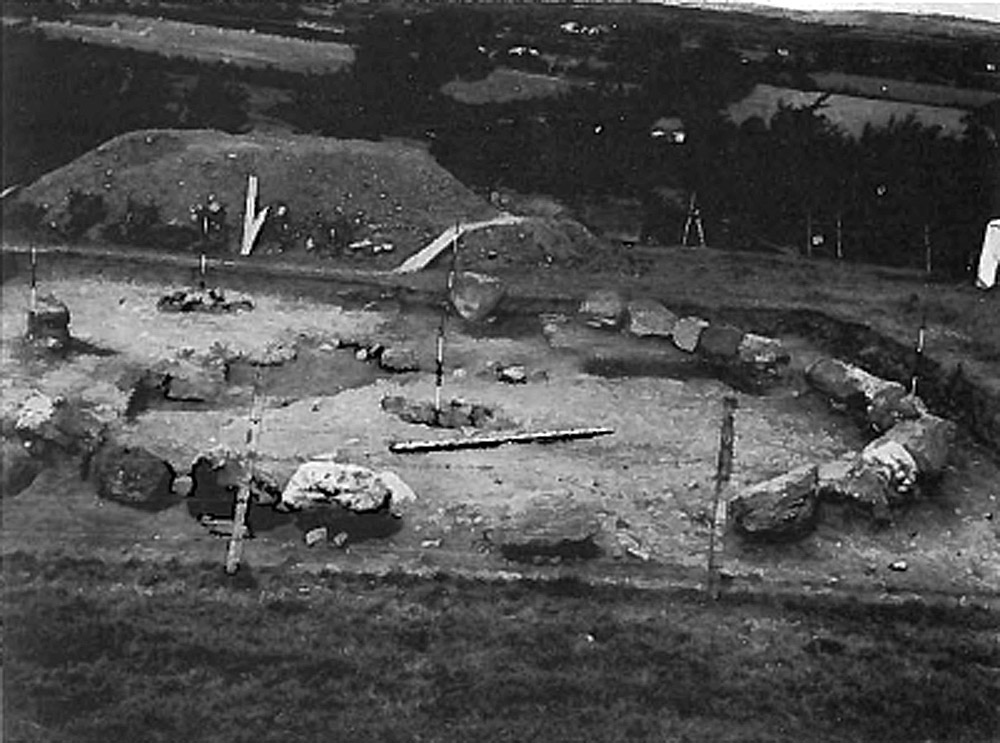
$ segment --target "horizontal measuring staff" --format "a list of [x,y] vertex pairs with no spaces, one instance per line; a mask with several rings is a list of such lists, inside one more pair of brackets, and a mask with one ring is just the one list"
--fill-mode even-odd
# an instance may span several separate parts
[[543,443],[592,438],[613,434],[615,430],[605,427],[552,430],[534,432],[523,432],[508,434],[497,434],[433,441],[412,441],[390,443],[389,450],[394,453],[415,453],[498,447],[510,443]]

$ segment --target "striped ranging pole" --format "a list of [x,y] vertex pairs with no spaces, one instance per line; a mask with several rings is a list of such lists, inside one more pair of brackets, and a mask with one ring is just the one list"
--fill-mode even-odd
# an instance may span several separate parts
[[199,266],[200,280],[201,288],[204,289],[206,284],[207,262],[206,255],[202,252],[200,256]]
[[32,247],[30,253],[30,310],[33,315],[37,309],[37,251],[35,247]]
[[444,361],[444,351],[448,310],[452,290],[454,286],[457,265],[459,225],[456,221],[454,237],[452,244],[452,257],[447,279],[447,292],[443,303],[437,337],[436,357],[435,407],[435,416],[440,417],[442,406],[442,396]]
[[226,557],[225,570],[228,575],[237,574],[242,558],[244,541],[247,532],[246,519],[251,495],[250,488],[256,456],[256,449],[262,417],[262,402],[260,393],[261,381],[261,368],[256,366],[249,422],[245,443],[245,452],[246,470],[243,474],[238,490],[234,509],[233,526]]
[[917,342],[915,348],[915,359],[914,370],[911,382],[911,387],[910,391],[911,395],[916,396],[918,388],[918,381],[922,366],[926,336],[926,314],[923,314],[920,327],[918,331]]
[[713,495],[707,566],[707,585],[709,596],[713,599],[719,598],[719,582],[716,550],[723,539],[726,523],[726,504],[722,496],[731,476],[733,464],[733,450],[735,437],[734,424],[734,415],[738,405],[737,398],[728,395],[723,401],[724,407],[720,433],[720,441],[714,490]]

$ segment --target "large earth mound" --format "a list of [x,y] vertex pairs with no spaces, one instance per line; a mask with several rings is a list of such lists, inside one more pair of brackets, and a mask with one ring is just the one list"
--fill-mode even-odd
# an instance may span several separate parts
[[205,204],[211,194],[225,207],[228,230],[224,246],[233,252],[238,249],[248,175],[255,174],[259,177],[259,207],[270,206],[269,227],[274,228],[277,204],[288,206],[291,249],[320,224],[350,233],[350,241],[392,245],[396,259],[421,247],[457,220],[488,219],[499,212],[440,167],[426,151],[399,143],[340,140],[308,136],[250,134],[241,137],[212,130],[149,130],[120,135],[65,166],[43,176],[20,194],[20,201],[44,206],[46,224],[58,225],[70,218],[70,192],[101,196],[106,213],[86,230],[86,238],[100,238],[108,226],[124,221],[130,203],[155,206],[162,224],[195,229],[199,223],[191,217],[191,208]]
[[[378,142],[257,133],[238,136],[211,130],[145,130],[119,136],[63,167],[47,174],[18,194],[18,207],[34,211],[43,229],[65,239],[95,241],[168,251],[172,250],[238,253],[248,176],[259,176],[258,208],[271,207],[253,256],[304,259],[343,256],[371,268],[393,268],[456,223],[482,221],[498,216],[500,211],[441,168],[426,150],[399,142]],[[463,236],[464,265],[480,268],[551,265],[610,268],[621,258],[580,224],[563,216],[535,215],[519,225],[483,229]],[[205,235],[200,218],[211,197],[224,208],[224,227]],[[286,216],[278,217],[280,204],[286,206]]]

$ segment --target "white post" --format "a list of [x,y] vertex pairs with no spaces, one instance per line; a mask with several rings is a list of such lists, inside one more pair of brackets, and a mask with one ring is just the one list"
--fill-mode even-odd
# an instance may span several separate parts
[[248,178],[241,245],[241,255],[246,256],[250,255],[266,217],[269,207],[265,207],[258,215],[257,210],[258,177],[252,173]]

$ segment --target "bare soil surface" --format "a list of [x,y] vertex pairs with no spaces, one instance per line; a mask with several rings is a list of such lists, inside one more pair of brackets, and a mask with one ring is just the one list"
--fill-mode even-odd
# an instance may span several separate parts
[[[394,534],[308,549],[302,542],[302,523],[278,519],[258,531],[247,551],[250,566],[292,564],[337,570],[446,570],[490,574],[571,574],[599,580],[698,585],[703,576],[722,397],[738,397],[735,488],[860,448],[866,436],[806,389],[798,373],[805,362],[825,352],[807,337],[786,335],[795,360],[780,383],[764,395],[736,391],[713,371],[667,344],[585,327],[574,315],[577,285],[560,299],[557,280],[547,302],[532,297],[530,281],[504,303],[499,319],[481,326],[449,321],[444,396],[490,405],[525,430],[607,425],[616,434],[592,441],[420,455],[391,455],[387,445],[395,440],[447,438],[457,433],[404,423],[380,408],[385,395],[433,400],[434,351],[439,315],[429,294],[407,295],[375,288],[321,303],[294,293],[296,281],[272,282],[273,293],[256,293],[254,311],[232,315],[164,314],[155,309],[157,299],[177,284],[76,276],[69,264],[45,279],[44,286],[71,307],[73,335],[93,350],[57,362],[27,359],[20,347],[28,291],[21,280],[6,283],[3,299],[3,404],[6,415],[33,391],[80,398],[119,428],[125,441],[147,447],[185,473],[195,456],[221,444],[239,449],[246,435],[250,393],[246,378],[232,372],[224,393],[205,403],[156,403],[129,423],[119,420],[129,401],[122,380],[163,359],[204,359],[215,353],[247,357],[282,344],[298,350],[295,359],[267,369],[265,410],[260,442],[262,465],[288,477],[300,461],[320,455],[397,472],[417,493]],[[996,512],[1000,469],[991,453],[962,436],[945,479],[935,491],[896,516],[892,528],[877,530],[865,519],[828,511],[818,531],[804,541],[784,546],[750,546],[731,535],[726,538],[724,568],[735,590],[796,586],[822,591],[903,592],[994,600],[1000,581]],[[183,503],[152,515],[99,499],[72,462],[46,470],[27,491],[4,501],[4,550],[58,550],[116,559],[141,558],[222,561],[224,541],[207,533]],[[503,535],[539,520],[565,525],[598,523],[595,557],[513,562],[504,558]],[[415,352],[422,371],[392,376],[354,357],[354,346],[373,341]],[[525,365],[530,381],[521,385],[500,384],[493,371],[497,363]],[[678,291],[676,306],[683,310],[694,297]],[[770,307],[795,317],[794,307],[775,301]],[[724,276],[727,257],[719,257],[714,274]],[[736,285],[727,300],[739,307]],[[906,571],[889,569],[903,559]]]

